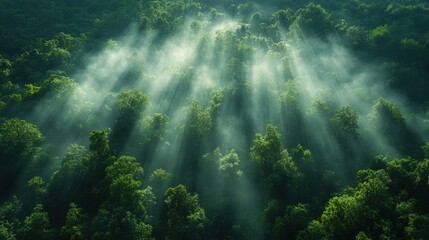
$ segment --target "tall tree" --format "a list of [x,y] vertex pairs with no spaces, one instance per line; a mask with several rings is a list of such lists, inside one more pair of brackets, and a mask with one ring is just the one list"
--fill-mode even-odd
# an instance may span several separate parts
[[0,125],[0,187],[2,191],[0,198],[4,198],[13,186],[17,178],[31,161],[37,159],[37,153],[39,145],[44,139],[44,137],[38,128],[34,125],[24,120],[13,118],[7,120]]
[[19,235],[22,239],[37,240],[47,240],[54,239],[54,231],[51,224],[48,214],[43,209],[43,205],[37,204],[33,210],[31,214],[26,217],[22,226],[19,231]]
[[201,239],[205,235],[203,235],[207,219],[205,215],[204,209],[199,206],[198,195],[192,195],[189,193],[184,185],[179,185],[168,189],[165,194],[165,204],[167,205],[168,227],[168,238],[181,240],[188,239]]

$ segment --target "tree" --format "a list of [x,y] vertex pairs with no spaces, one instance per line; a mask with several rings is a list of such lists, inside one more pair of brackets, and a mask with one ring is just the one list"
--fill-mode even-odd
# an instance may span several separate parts
[[310,221],[309,210],[310,208],[308,204],[305,204],[299,203],[295,205],[288,205],[285,210],[284,221],[286,234],[291,236],[295,236],[308,225]]
[[47,195],[48,191],[48,189],[47,185],[43,180],[43,178],[39,176],[34,177],[28,181],[28,190],[26,198],[33,204],[27,204],[33,207],[35,203],[42,203],[45,199]]
[[368,114],[368,119],[370,122],[380,134],[384,136],[386,141],[390,143],[399,152],[406,155],[416,157],[421,154],[421,150],[415,146],[422,145],[422,140],[416,133],[416,132],[409,128],[406,123],[405,118],[400,110],[398,105],[388,102],[382,98],[378,98],[375,102],[372,107],[370,112]]
[[49,76],[49,78],[44,81],[40,87],[37,93],[32,95],[42,98],[46,97],[49,103],[54,104],[63,103],[69,99],[73,94],[78,85],[74,80],[66,76],[56,75],[58,74],[54,74]]
[[208,133],[212,130],[214,125],[213,120],[211,116],[210,109],[205,106],[195,99],[194,98],[191,102],[190,106],[188,109],[188,125],[191,130],[197,135],[202,136]]
[[39,144],[44,140],[44,137],[38,128],[34,125],[24,120],[13,118],[7,120],[0,125],[0,188],[4,191],[1,197],[5,197],[11,187],[12,187],[16,180],[23,170],[25,166],[37,157],[37,152]]
[[284,9],[280,10],[273,14],[274,19],[276,19],[280,26],[281,27],[285,29],[289,27],[293,18],[293,10],[289,8]]
[[143,129],[142,132],[143,136],[143,140],[142,143],[156,143],[162,141],[167,127],[168,117],[164,114],[157,113],[150,117],[146,117],[141,123]]
[[78,205],[74,203],[71,203],[68,210],[64,225],[61,227],[60,232],[61,237],[65,239],[76,240],[81,240],[86,239],[85,231],[86,218],[87,218],[86,214],[84,214],[82,209],[78,207]]
[[97,156],[103,158],[107,157],[110,153],[110,151],[109,140],[107,131],[101,130],[93,130],[89,135],[90,144],[89,147],[90,151]]
[[298,80],[288,80],[284,85],[282,93],[280,94],[281,112],[283,119],[283,127],[288,134],[288,141],[287,143],[289,147],[295,146],[299,144],[304,142],[303,136],[306,134],[303,131],[304,128],[303,123],[304,122],[303,115],[304,115],[302,107],[303,99],[303,95],[300,84]]
[[176,187],[168,189],[165,194],[165,204],[167,205],[168,229],[168,235],[169,239],[201,239],[207,220],[205,214],[204,209],[200,207],[198,200],[198,195],[191,195],[183,184]]
[[16,240],[15,234],[14,233],[11,229],[11,228],[7,222],[0,222],[0,239],[7,240]]
[[384,26],[379,26],[373,29],[369,34],[368,38],[369,42],[376,45],[377,46],[381,46],[381,44],[386,44],[386,43],[388,40],[389,30],[387,25],[382,25]]
[[91,164],[91,155],[87,148],[83,146],[73,144],[68,148],[62,161],[58,169],[52,174],[50,184],[48,187],[48,204],[49,208],[53,209],[55,213],[59,213],[66,214],[66,207],[72,202],[77,202],[82,203],[84,198],[87,196],[87,188],[91,188],[89,178],[93,179],[95,176],[90,172]]
[[388,102],[382,98],[378,98],[373,105],[370,112],[368,116],[369,121],[375,125],[379,129],[385,133],[391,132],[392,130],[396,131],[399,129],[403,128],[405,124],[405,120],[397,104],[393,104]]
[[151,174],[149,178],[149,183],[152,188],[153,188],[155,196],[158,198],[156,199],[162,199],[163,195],[167,189],[167,187],[173,175],[169,173],[162,169],[155,169]]
[[250,150],[250,154],[252,161],[256,163],[260,171],[265,175],[269,174],[271,172],[273,164],[278,161],[282,158],[283,148],[281,142],[280,135],[277,128],[272,125],[267,125],[264,135],[257,133],[253,142],[253,145]]
[[118,121],[125,121],[130,123],[134,123],[140,119],[142,113],[147,107],[149,103],[149,98],[137,89],[125,89],[121,90],[117,97],[116,105],[115,106],[118,112]]
[[12,66],[11,62],[7,59],[0,55],[0,84],[2,84],[7,80],[5,79],[9,76]]
[[231,177],[232,176],[240,176],[242,175],[242,171],[240,169],[240,160],[238,155],[235,150],[236,149],[233,149],[228,152],[225,153],[219,160],[219,170],[227,176]]
[[114,240],[118,239],[131,240],[150,240],[154,239],[151,236],[152,228],[149,224],[145,224],[140,217],[128,211],[124,211],[120,208],[113,209],[109,211],[103,208],[100,208],[97,214],[92,221],[92,225],[94,229],[94,233],[91,239],[98,240]]
[[288,80],[284,85],[284,90],[281,94],[280,97],[280,101],[284,107],[291,111],[294,110],[299,110],[300,106],[300,101],[302,97],[302,91],[301,93],[299,82],[296,80]]
[[407,228],[406,226],[405,230],[409,239],[426,239],[429,235],[429,215],[410,214],[409,216]]
[[106,177],[109,183],[109,203],[110,203],[117,207],[121,207],[136,214],[140,213],[141,214],[146,213],[144,204],[145,200],[145,196],[142,187],[141,179],[143,176],[144,170],[136,160],[134,157],[126,156],[121,156],[109,166],[106,169]]
[[333,118],[333,120],[337,127],[342,131],[349,134],[355,135],[357,132],[358,126],[357,121],[358,123],[358,112],[357,112],[349,106],[346,106],[337,111]]
[[308,224],[307,228],[299,233],[297,237],[298,240],[307,240],[318,239],[325,240],[332,239],[332,237],[328,236],[326,232],[325,231],[324,227],[321,222],[317,220],[313,220]]
[[142,183],[141,179],[143,175],[143,169],[134,157],[125,156],[121,156],[111,163],[106,169],[106,175],[103,184],[107,185],[108,191],[108,195],[101,204],[96,216],[93,220],[94,230],[93,239],[151,239],[152,227],[146,223],[152,218],[148,213],[148,209],[154,202],[154,196],[150,187],[142,190]]
[[284,200],[287,191],[296,191],[302,175],[295,163],[284,148],[281,142],[281,136],[279,133],[277,128],[272,125],[267,125],[266,130],[264,134],[256,134],[253,144],[250,150],[250,156],[251,160],[254,165],[254,170],[258,178],[261,179],[264,184],[261,185],[268,193]]
[[324,230],[329,238],[330,239],[339,239],[343,237],[353,237],[357,234],[353,231],[358,228],[362,220],[362,215],[363,213],[359,204],[359,201],[353,196],[345,195],[341,195],[343,196],[334,197],[330,199],[321,217],[321,222]]
[[224,92],[222,89],[218,89],[211,92],[210,109],[210,110],[212,117],[213,118],[220,113],[221,108],[223,99],[224,99]]
[[26,217],[22,226],[19,232],[19,236],[23,239],[34,240],[46,240],[53,239],[53,235],[54,233],[47,213],[43,209],[43,205],[37,204],[33,210],[31,214]]
[[[17,118],[13,118],[3,122],[0,126],[0,150],[2,156],[7,156],[21,158],[27,157],[31,156],[34,152],[36,148],[44,139],[44,137],[38,128],[34,125],[23,120]],[[2,157],[2,161],[6,161],[6,158]]]
[[314,35],[320,37],[325,37],[333,31],[333,26],[330,13],[319,5],[317,4],[311,3],[304,7],[305,8],[300,8],[295,14],[295,20],[290,27],[291,30],[297,33],[307,35]]
[[124,143],[126,142],[138,120],[142,117],[142,113],[147,107],[149,103],[149,98],[137,89],[125,89],[121,90],[117,97],[115,107],[117,113],[116,120],[113,127],[111,137],[113,146],[120,150],[124,147]]
[[20,200],[15,196],[11,200],[3,203],[0,207],[0,239],[11,240],[16,240],[16,234],[19,228],[21,223],[19,218],[22,210],[22,204]]

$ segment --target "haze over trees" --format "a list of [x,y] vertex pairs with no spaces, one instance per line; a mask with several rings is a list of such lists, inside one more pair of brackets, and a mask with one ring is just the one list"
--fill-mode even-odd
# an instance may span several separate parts
[[422,0],[405,1],[329,0],[299,1],[182,0],[34,1],[2,0],[0,4],[0,239],[340,239],[427,239],[429,235],[429,64],[429,4]]

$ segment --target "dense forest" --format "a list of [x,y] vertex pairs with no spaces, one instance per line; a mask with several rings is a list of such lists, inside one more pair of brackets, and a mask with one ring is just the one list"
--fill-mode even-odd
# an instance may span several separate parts
[[270,0],[264,1],[216,0],[0,0],[0,240],[26,239],[95,239],[310,239],[429,239],[429,3],[424,0],[312,0]]

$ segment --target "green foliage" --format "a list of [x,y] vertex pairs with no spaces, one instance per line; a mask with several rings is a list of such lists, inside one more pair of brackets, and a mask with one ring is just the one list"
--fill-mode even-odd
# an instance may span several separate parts
[[199,135],[204,135],[208,133],[213,129],[214,125],[212,118],[211,111],[210,112],[211,109],[201,104],[198,100],[194,99],[193,99],[190,104],[189,108],[188,109],[188,125],[193,131]]
[[379,26],[372,30],[369,35],[368,38],[371,43],[380,44],[383,42],[385,42],[388,35],[389,33],[387,24],[382,26]]
[[203,236],[202,234],[206,224],[206,218],[204,209],[199,206],[198,195],[191,195],[183,184],[176,187],[168,189],[165,194],[165,204],[167,205],[168,227],[168,233],[169,239],[197,239]]
[[210,111],[212,116],[214,116],[220,113],[221,108],[223,99],[224,99],[224,91],[220,89],[212,91],[211,95],[210,106]]
[[38,95],[39,95],[40,89],[41,87],[36,86],[32,84],[26,84],[24,85],[25,87],[25,97],[28,98],[32,98]]
[[271,125],[267,125],[264,135],[256,134],[253,144],[250,150],[250,156],[251,160],[254,165],[257,176],[265,180],[266,187],[269,193],[282,197],[284,197],[286,190],[291,191],[297,190],[298,184],[302,176],[294,161],[292,159],[282,145],[280,135],[277,128]]
[[16,240],[15,234],[13,232],[10,228],[9,224],[1,222],[0,225],[0,238],[6,240]]
[[29,91],[26,91],[26,95],[30,97],[34,95],[38,97],[44,97],[48,99],[49,103],[53,104],[57,103],[61,103],[67,101],[74,93],[78,85],[74,80],[68,77],[59,75],[52,75],[43,82],[39,89],[38,88],[28,84],[25,85]]
[[[361,77],[370,76],[377,80],[376,84],[405,95],[413,109],[426,111],[429,41],[429,5],[422,0],[404,1],[289,1],[269,0],[264,2],[168,0],[40,1],[0,0],[0,190],[0,239],[313,239],[427,239],[429,226],[429,142],[419,151],[420,137],[427,141],[427,114],[403,115],[398,106],[381,98],[375,101],[371,109],[361,108],[376,97],[373,92],[355,88]],[[119,73],[117,81],[103,103],[82,98],[82,104],[72,106],[78,84],[84,89],[91,80],[82,76],[81,69],[96,74],[104,69],[92,69],[101,42],[106,44],[110,54],[127,52],[123,65],[136,64]],[[330,65],[319,53],[324,47],[335,56],[339,42],[344,45],[354,58],[350,66],[333,73],[314,63],[323,62]],[[280,72],[284,79],[299,79],[286,81],[278,79],[265,96],[251,86],[251,75],[259,63],[267,68],[269,81]],[[332,88],[315,93],[300,84],[306,74],[292,68],[297,57],[313,66],[308,75],[317,74],[318,85]],[[171,55],[169,46],[197,44],[189,61],[150,62]],[[278,99],[280,104],[267,100],[262,107],[278,110],[266,116],[248,106],[264,97]],[[380,78],[358,62],[381,63],[387,79]],[[214,86],[204,85],[205,90],[197,93],[207,70],[215,73],[209,80],[216,87],[209,97],[207,90]],[[149,105],[149,94],[153,94],[155,108],[170,101],[169,109],[154,109],[150,116],[143,115]],[[425,156],[422,160],[404,156],[396,160],[383,156],[371,162],[372,153],[395,155]],[[359,98],[338,102],[334,97],[360,90]],[[338,92],[334,81],[350,81],[351,91]],[[179,64],[175,73],[155,71],[171,64]],[[84,137],[89,133],[89,147],[72,144],[61,157],[66,144],[88,142]],[[255,129],[269,122],[279,126],[268,125],[264,133],[255,135]],[[185,118],[181,119],[179,109],[190,99]],[[155,170],[145,179],[143,175],[143,167]],[[138,81],[153,73],[149,84]],[[137,89],[115,90],[121,87],[145,89],[147,96]],[[46,135],[46,142],[39,128],[25,120],[37,123]],[[359,119],[359,113],[369,112],[367,119]],[[289,154],[282,142],[293,148]],[[138,157],[115,155],[114,151]],[[343,62],[340,58],[332,62],[333,66]],[[279,65],[271,64],[272,59],[282,61]],[[124,29],[131,29],[122,40]],[[169,184],[187,183],[174,188]],[[351,104],[359,109],[339,106]],[[146,61],[133,62],[140,57]]]
[[72,53],[81,47],[83,42],[85,41],[85,36],[75,37],[63,33],[59,33],[51,39],[38,39],[34,45],[29,49],[21,54],[14,62],[12,66],[11,78],[18,83],[24,83],[40,82],[49,70],[59,70],[67,71],[72,69],[73,65]]
[[106,169],[106,175],[103,181],[108,186],[108,196],[102,204],[93,220],[93,224],[95,228],[94,239],[151,239],[152,227],[146,223],[150,219],[147,210],[154,198],[151,188],[142,189],[142,185],[143,169],[134,157],[125,156],[121,156],[111,163]]
[[142,187],[141,179],[143,176],[143,169],[134,157],[125,156],[121,156],[111,165],[106,168],[106,176],[110,183],[109,189],[110,193],[110,202],[114,206],[121,207],[130,211],[134,213],[145,213],[145,205],[144,207],[145,197],[144,192],[141,187]]
[[219,170],[225,172],[225,174],[230,175],[234,175],[241,176],[243,171],[239,170],[240,161],[239,157],[234,149],[232,149],[219,159]]
[[49,219],[48,213],[43,210],[43,206],[38,203],[31,213],[31,214],[26,217],[24,221],[22,226],[19,231],[19,234],[22,239],[37,240],[35,239],[44,240],[53,239],[53,234],[54,234],[51,223]]
[[117,97],[116,106],[115,106],[118,112],[118,121],[120,122],[124,121],[124,123],[133,123],[140,119],[144,110],[148,107],[149,102],[149,98],[140,91],[136,89],[123,89]]
[[293,10],[289,8],[281,10],[280,10],[273,14],[273,16],[277,21],[279,25],[283,28],[288,28],[290,25],[292,21],[293,17]]
[[333,119],[334,122],[338,128],[346,133],[352,134],[356,134],[357,132],[358,126],[357,121],[358,123],[358,112],[357,112],[349,106],[345,107],[344,107],[337,111]]
[[78,182],[86,176],[89,170],[90,158],[90,154],[88,150],[84,147],[79,145],[71,145],[67,150],[59,168],[51,177],[52,185],[58,185],[59,188],[66,188],[68,180],[73,178],[75,182]]
[[89,138],[90,142],[89,149],[93,152],[99,156],[107,156],[110,150],[109,143],[108,134],[106,131],[102,130],[95,130],[90,133]]
[[19,216],[20,218],[22,208],[22,204],[20,200],[15,196],[11,199],[11,200],[3,203],[0,207],[0,236],[5,239],[15,239],[16,235],[15,237],[17,231],[20,226],[21,222]]
[[429,232],[429,217],[428,215],[410,214],[408,218],[408,224],[405,230],[409,239],[424,239],[428,236]]
[[154,191],[154,193],[158,199],[162,197],[164,197],[160,195],[163,195],[167,189],[167,187],[169,184],[172,178],[172,174],[165,171],[166,170],[160,169],[155,169],[151,174],[149,178],[149,183],[152,188]]
[[371,111],[368,115],[369,120],[378,128],[385,132],[390,131],[393,129],[403,128],[405,124],[405,120],[399,108],[396,104],[389,103],[382,98],[377,99],[372,107]]
[[135,178],[140,179],[143,175],[143,169],[134,157],[126,156],[120,156],[113,164],[106,168],[106,176],[111,179],[114,179],[122,175],[130,175]]
[[2,56],[1,54],[0,56],[0,83],[3,84],[3,83],[9,75],[12,67],[12,65],[10,61]]
[[345,33],[346,38],[349,40],[352,45],[357,46],[361,46],[365,44],[367,40],[367,31],[361,26],[352,26],[348,27]]
[[117,96],[115,105],[116,115],[116,120],[113,126],[112,132],[111,136],[112,144],[117,150],[122,150],[124,144],[130,136],[134,127],[138,122],[142,118],[144,110],[148,107],[149,103],[149,98],[145,95],[138,89],[122,89]]
[[61,228],[60,233],[61,237],[65,239],[76,240],[81,240],[85,239],[85,229],[84,229],[86,221],[87,215],[83,213],[83,209],[79,208],[77,204],[73,203],[71,203],[68,210],[64,225]]
[[300,99],[302,96],[302,94],[300,90],[299,82],[296,80],[290,80],[285,83],[285,89],[283,93],[281,94],[280,99],[281,103],[285,105],[286,107],[294,109],[299,109],[300,104],[299,106]]
[[306,227],[310,221],[310,214],[309,212],[310,208],[308,204],[305,204],[299,203],[295,205],[288,205],[285,210],[285,214],[284,218],[285,224],[285,230],[288,235],[291,234],[289,235],[295,236],[298,232],[300,230]]
[[264,172],[268,173],[271,165],[281,159],[283,152],[283,147],[281,143],[280,136],[277,128],[272,125],[268,125],[266,128],[266,131],[264,135],[256,134],[251,151],[251,159],[259,165]]
[[284,210],[279,205],[278,201],[272,200],[264,210],[266,221],[265,238],[276,239],[295,238],[297,233],[302,229],[306,227],[310,221],[309,212],[309,206],[305,204],[299,203],[295,205],[287,205]]
[[322,116],[330,116],[333,110],[333,101],[332,96],[331,89],[327,88],[327,89],[318,90],[312,101],[312,105],[310,109],[308,110],[308,114],[311,115],[318,114]]
[[[424,209],[419,207],[420,196],[413,191],[419,183],[419,165],[424,163],[416,160],[408,158],[409,159],[396,159],[388,161],[386,169],[377,170],[362,170],[358,172],[358,184],[355,188],[347,190],[345,193],[330,199],[319,221],[317,221],[322,227],[314,230],[311,222],[307,229],[298,235],[305,239],[317,236],[325,236],[330,239],[346,238],[373,239],[396,236],[403,236],[412,239],[419,239],[427,233],[423,229],[427,229],[427,215],[421,213]],[[426,187],[419,190],[426,192]],[[394,229],[392,224],[396,224]]]
[[366,232],[361,232],[363,231],[359,232],[356,236],[356,240],[370,240],[372,239],[368,237],[365,233]]
[[39,145],[44,141],[44,136],[36,126],[24,120],[16,118],[12,118],[3,122],[0,126],[0,187],[7,195],[12,186],[16,183],[17,175],[21,175],[28,165],[36,163],[41,152]]
[[150,179],[151,184],[155,184],[167,181],[171,178],[171,174],[162,169],[156,169],[151,175],[149,181]]
[[6,107],[7,104],[12,105],[13,105],[21,103],[22,99],[22,91],[19,86],[18,84],[14,84],[10,81],[6,81],[6,82],[1,84],[0,87],[0,98],[4,103]]
[[220,173],[220,178],[226,177],[226,182],[230,182],[232,177],[240,177],[243,173],[240,166],[240,159],[235,149],[230,149],[232,150],[226,151],[223,155],[219,147],[214,150],[214,151],[203,156],[203,160],[206,160],[205,165],[207,165],[207,168],[214,167],[213,171]]
[[303,34],[315,35],[321,37],[325,37],[325,35],[331,33],[333,29],[333,26],[330,13],[319,5],[311,3],[305,7],[298,10],[295,14],[295,19],[290,28],[293,31]]
[[143,129],[142,131],[143,139],[142,143],[146,143],[163,141],[164,140],[164,136],[167,126],[168,121],[168,117],[164,114],[156,113],[151,117],[147,117],[143,119],[140,123]]
[[305,231],[301,231],[298,236],[297,239],[301,240],[320,239],[326,240],[330,239],[332,239],[327,236],[323,226],[320,221],[314,220],[310,222],[306,230]]
[[111,211],[101,208],[93,220],[93,225],[96,231],[92,236],[92,239],[100,240],[104,239],[109,240],[119,239],[132,240],[136,239],[141,240],[147,240],[152,239],[151,236],[152,228],[149,224],[145,224],[139,217],[128,211],[124,211],[119,208]]
[[40,202],[44,197],[46,197],[48,190],[47,185],[40,176],[36,176],[34,177],[28,181],[28,188],[32,197],[36,202]]
[[[34,152],[36,147],[44,140],[44,136],[42,134],[36,126],[23,120],[17,118],[13,118],[3,122],[0,126],[0,144],[1,154],[4,156],[22,157],[26,157],[31,156]],[[3,162],[8,159],[2,158]]]

